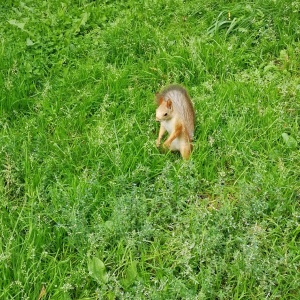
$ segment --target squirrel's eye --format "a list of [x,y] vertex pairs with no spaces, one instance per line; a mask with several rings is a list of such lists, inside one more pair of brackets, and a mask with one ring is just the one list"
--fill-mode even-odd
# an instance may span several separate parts
[[169,114],[165,113],[164,116],[167,116]]

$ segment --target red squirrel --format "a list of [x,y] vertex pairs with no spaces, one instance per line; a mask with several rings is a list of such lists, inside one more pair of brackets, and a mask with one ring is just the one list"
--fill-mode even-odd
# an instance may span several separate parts
[[163,147],[171,150],[172,151],[180,151],[181,155],[184,159],[189,159],[192,149],[192,143],[194,132],[194,124],[195,114],[193,105],[187,92],[182,86],[176,85],[171,85],[166,88],[156,95],[156,100],[158,107],[156,110],[156,120],[161,123],[158,137],[156,141],[156,146],[159,147],[163,136],[166,131],[170,134],[167,139],[163,144]]

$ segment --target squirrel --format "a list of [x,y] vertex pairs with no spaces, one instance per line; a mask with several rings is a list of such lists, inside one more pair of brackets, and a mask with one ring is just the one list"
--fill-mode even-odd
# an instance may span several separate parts
[[192,143],[194,132],[194,126],[195,112],[190,98],[185,88],[179,85],[171,85],[155,95],[155,96],[158,107],[156,110],[156,121],[160,121],[160,128],[158,137],[156,141],[156,146],[159,147],[163,136],[166,131],[170,134],[167,139],[163,144],[163,148],[173,151],[180,151],[181,155],[183,159],[189,159],[192,149]]

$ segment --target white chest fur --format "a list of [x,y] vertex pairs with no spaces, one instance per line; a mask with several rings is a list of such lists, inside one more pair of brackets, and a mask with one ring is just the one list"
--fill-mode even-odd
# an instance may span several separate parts
[[164,120],[161,122],[162,126],[166,129],[169,134],[171,134],[174,129],[176,121],[176,120],[177,119],[173,118],[169,120]]
[[[176,122],[176,118],[173,118],[169,120],[165,120],[161,122],[161,125],[166,129],[169,134],[169,135],[174,131]],[[182,136],[178,136],[180,137],[175,138],[172,142],[170,146],[170,150],[175,151],[180,150],[183,142],[184,144],[185,142]]]

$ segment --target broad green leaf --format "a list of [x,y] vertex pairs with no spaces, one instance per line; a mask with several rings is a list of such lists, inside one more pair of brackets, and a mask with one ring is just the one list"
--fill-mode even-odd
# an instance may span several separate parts
[[34,45],[34,42],[29,38],[26,39],[26,44],[27,46],[31,46]]
[[108,276],[106,272],[106,269],[104,264],[100,259],[96,257],[92,257],[88,262],[88,269],[90,273],[91,276],[96,280],[100,282],[107,283],[108,281]]
[[86,12],[85,11],[82,15],[82,17],[79,27],[80,25],[80,27],[85,25],[89,17],[89,14]]
[[137,261],[132,261],[130,265],[129,265],[127,269],[126,274],[127,279],[128,279],[133,282],[137,276]]
[[135,280],[138,274],[137,269],[137,261],[132,261],[127,268],[125,273],[125,277],[122,281],[125,286],[127,287],[134,283]]
[[12,25],[17,27],[22,30],[24,30],[24,27],[26,23],[18,22],[17,20],[13,19],[12,20],[8,20],[8,22]]
[[81,16],[80,22],[79,20],[75,20],[73,28],[74,32],[79,32],[81,27],[85,25],[89,17],[89,14],[85,12],[85,14],[84,12]]
[[286,133],[282,133],[282,136],[284,141],[288,148],[295,148],[297,147],[297,143],[296,139]]

